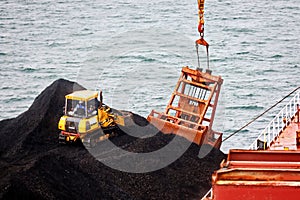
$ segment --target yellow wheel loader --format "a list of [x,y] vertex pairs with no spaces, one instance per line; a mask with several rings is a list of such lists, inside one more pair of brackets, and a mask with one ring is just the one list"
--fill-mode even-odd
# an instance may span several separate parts
[[115,135],[116,135],[116,129],[120,126],[125,126],[125,119],[131,115],[127,112],[123,112],[115,110],[114,111],[109,107],[103,103],[102,92],[99,93],[95,91],[86,90],[82,90],[71,93],[65,96],[65,100],[64,115],[60,119],[58,125],[58,129],[61,130],[59,137],[59,142],[61,143],[76,142],[79,138],[86,147],[94,147],[98,142],[106,139]]

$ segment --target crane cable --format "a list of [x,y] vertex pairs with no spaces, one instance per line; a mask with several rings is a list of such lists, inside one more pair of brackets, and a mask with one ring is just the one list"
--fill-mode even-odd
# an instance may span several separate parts
[[197,55],[198,67],[201,68],[200,65],[199,50],[198,52],[199,46],[196,41],[196,51]]
[[254,118],[246,124],[239,129],[228,136],[224,139],[221,141],[223,142],[227,140],[239,132],[252,123],[262,116],[276,106],[291,95],[299,89],[300,89],[300,86],[299,86],[287,95],[273,105],[262,113]]
[[198,31],[200,35],[200,39],[196,40],[196,50],[198,63],[198,67],[201,68],[200,65],[200,61],[198,47],[200,45],[206,46],[207,60],[207,67],[209,70],[209,50],[208,52],[209,45],[204,39],[204,4],[205,0],[198,0],[198,14],[199,18],[198,27]]
[[198,14],[199,18],[198,31],[200,34],[200,38],[203,38],[204,36],[204,0],[198,0]]

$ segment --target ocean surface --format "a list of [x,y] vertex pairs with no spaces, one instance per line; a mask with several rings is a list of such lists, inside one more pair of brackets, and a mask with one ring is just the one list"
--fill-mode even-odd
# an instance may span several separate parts
[[[197,26],[198,21],[196,0],[191,1],[185,0],[178,1],[168,0],[147,1],[143,0],[97,1],[87,0],[83,1],[65,0],[56,1],[44,0],[0,0],[0,120],[15,117],[28,109],[38,94],[57,79],[62,78],[77,82],[89,89],[102,89],[104,96],[104,101],[112,107],[129,110],[146,117],[152,109],[163,111],[177,82],[182,66],[197,67],[197,59],[195,51],[194,41],[198,39]],[[300,63],[300,7],[299,0],[255,0],[251,1],[237,0],[228,1],[208,0],[205,4],[205,38],[210,44],[210,67],[215,75],[221,75],[224,81],[213,129],[224,133],[224,138],[267,109],[299,85]],[[225,152],[230,148],[247,148],[280,108],[276,108],[225,142],[222,148]],[[207,67],[204,49],[200,48],[200,60],[203,67]]]

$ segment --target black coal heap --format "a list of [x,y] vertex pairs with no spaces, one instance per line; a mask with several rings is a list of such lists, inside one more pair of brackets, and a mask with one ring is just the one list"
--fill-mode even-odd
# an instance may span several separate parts
[[[212,172],[218,168],[221,161],[225,156],[221,151],[207,146],[201,146],[210,151],[202,160],[198,156],[200,147],[192,143],[182,156],[170,165],[157,171],[145,173],[128,173],[115,170],[96,160],[85,148],[82,144],[76,145],[59,145],[57,124],[61,115],[64,104],[64,95],[84,88],[76,83],[65,80],[59,79],[46,88],[35,100],[28,110],[14,119],[8,119],[0,122],[0,199],[198,199],[206,193],[210,187],[211,177]],[[150,152],[158,149],[169,143],[175,137],[171,135],[166,135],[159,133],[152,137],[144,139],[139,139],[122,133],[119,137],[111,138],[112,142],[128,151],[139,152]],[[133,120],[138,124],[144,126],[143,131],[147,133],[147,128],[154,129],[143,117],[133,114]],[[110,157],[109,153],[102,156]],[[140,131],[138,128],[130,131]],[[181,141],[187,141],[183,137]]]

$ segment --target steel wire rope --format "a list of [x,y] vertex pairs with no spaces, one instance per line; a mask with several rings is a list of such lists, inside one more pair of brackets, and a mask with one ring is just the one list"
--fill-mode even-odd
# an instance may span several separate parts
[[262,116],[276,106],[291,95],[299,89],[300,89],[300,86],[298,87],[291,92],[280,100],[266,110],[262,113],[257,116],[243,126],[242,127],[231,134],[221,141],[223,142],[227,140],[242,130],[246,127],[248,126]]

